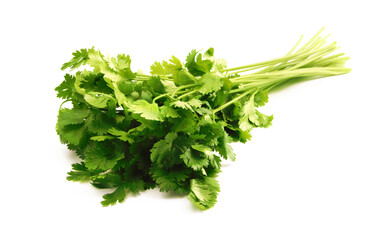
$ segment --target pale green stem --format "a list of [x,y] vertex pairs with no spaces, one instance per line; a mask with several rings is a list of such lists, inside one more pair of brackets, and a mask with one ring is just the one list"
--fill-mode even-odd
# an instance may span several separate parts
[[171,96],[174,97],[178,91],[182,90],[183,89],[189,88],[190,87],[199,86],[202,84],[188,84],[190,85],[185,85],[177,88],[172,94]]
[[191,91],[182,95],[177,97],[179,99],[181,99],[194,93],[198,92],[198,89]]
[[69,101],[72,101],[72,99],[68,99],[64,101],[63,101],[60,106],[59,109],[60,110],[64,104],[65,103]]
[[166,96],[170,98],[171,98],[173,97],[169,96],[169,93],[165,93],[163,94],[162,94],[154,98],[152,102],[155,103],[155,101],[161,98]]
[[235,102],[239,100],[247,95],[253,91],[251,90],[256,90],[254,89],[249,90],[251,91],[247,91],[231,100],[228,102],[213,110],[212,112],[213,116],[216,112],[220,111],[229,106]]

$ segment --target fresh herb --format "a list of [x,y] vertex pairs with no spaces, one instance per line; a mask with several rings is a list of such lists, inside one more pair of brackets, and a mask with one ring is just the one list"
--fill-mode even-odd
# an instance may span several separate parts
[[[188,195],[188,199],[201,210],[209,209],[216,203],[219,187],[216,177],[220,171],[222,159],[236,159],[229,143],[236,142],[245,142],[251,138],[251,130],[256,127],[265,128],[271,125],[273,117],[259,112],[257,108],[266,104],[268,100],[268,92],[273,88],[285,82],[320,78],[348,73],[351,69],[343,67],[348,58],[341,53],[333,54],[338,48],[335,43],[326,44],[326,39],[320,36],[321,30],[298,50],[299,41],[290,52],[282,57],[271,60],[239,67],[227,68],[226,61],[221,59],[215,59],[213,47],[202,53],[193,49],[183,63],[173,55],[169,61],[156,62],[152,65],[150,75],[131,71],[131,59],[128,55],[120,54],[116,57],[106,57],[97,49],[82,49],[73,53],[73,59],[62,66],[62,70],[69,68],[79,70],[74,74],[66,74],[63,82],[55,89],[59,98],[65,99],[60,108],[56,128],[62,143],[67,144],[69,149],[75,151],[82,161],[72,165],[72,171],[67,174],[70,181],[89,182],[97,188],[113,188],[113,192],[103,196],[102,206],[106,206],[124,201],[126,195],[157,187],[164,192],[172,191],[176,193]],[[63,103],[69,101],[73,104],[71,108],[62,108]],[[82,69],[83,65],[89,65],[92,70]]]

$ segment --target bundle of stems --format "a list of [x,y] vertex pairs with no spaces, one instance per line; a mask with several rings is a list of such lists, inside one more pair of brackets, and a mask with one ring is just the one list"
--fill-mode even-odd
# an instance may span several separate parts
[[[351,69],[344,66],[346,62],[349,58],[343,53],[332,54],[340,48],[335,41],[328,45],[326,40],[329,36],[322,37],[320,36],[324,29],[322,27],[309,41],[299,48],[298,48],[303,38],[303,34],[290,51],[286,55],[266,61],[230,68],[223,69],[220,74],[224,77],[230,77],[233,86],[229,93],[235,95],[232,99],[212,111],[215,113],[234,103],[243,97],[253,92],[257,89],[269,91],[278,86],[290,80],[297,81],[310,80],[349,73]],[[154,99],[154,101],[165,96],[175,99],[181,99],[195,95],[200,94],[198,90],[201,84],[190,84],[188,85],[180,86],[171,93],[167,93]],[[137,80],[148,80],[152,76],[143,74],[138,74]],[[172,80],[171,75],[161,75],[162,80]]]

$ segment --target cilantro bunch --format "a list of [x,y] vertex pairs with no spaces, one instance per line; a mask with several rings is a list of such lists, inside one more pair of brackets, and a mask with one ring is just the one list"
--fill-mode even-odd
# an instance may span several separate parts
[[[56,129],[62,143],[67,144],[69,149],[75,151],[82,161],[74,164],[66,179],[72,181],[89,182],[97,188],[113,188],[112,192],[103,196],[102,206],[107,206],[123,201],[128,193],[135,193],[156,187],[165,192],[170,191],[186,195],[195,206],[202,210],[209,209],[215,205],[220,188],[216,177],[220,171],[222,159],[236,159],[229,143],[236,142],[245,142],[251,138],[250,132],[255,127],[270,127],[273,117],[259,112],[257,108],[267,103],[269,90],[287,81],[295,81],[303,79],[313,79],[349,73],[350,69],[343,67],[348,58],[341,53],[333,54],[338,48],[335,43],[326,44],[326,39],[320,36],[321,31],[297,50],[300,40],[285,56],[271,60],[239,67],[227,68],[226,61],[221,59],[215,59],[213,47],[202,53],[192,49],[184,63],[174,56],[168,61],[156,62],[152,65],[150,75],[131,71],[131,60],[128,55],[120,54],[116,57],[105,57],[100,51],[93,48],[74,52],[71,60],[63,65],[62,69],[77,70],[75,74],[66,74],[62,83],[55,89],[59,98],[65,99],[60,108]],[[63,104],[68,101],[72,103],[70,108],[62,108]],[[91,70],[83,69],[84,65],[89,65]]]

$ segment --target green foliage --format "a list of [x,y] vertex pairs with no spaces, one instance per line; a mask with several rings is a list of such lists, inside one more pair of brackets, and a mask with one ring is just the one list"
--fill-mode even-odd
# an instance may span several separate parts
[[207,94],[212,92],[216,92],[220,89],[221,89],[224,83],[223,82],[218,74],[214,73],[205,73],[200,79],[199,81],[203,84],[202,85],[199,89],[199,92],[203,94]]
[[219,191],[220,191],[219,183],[214,178],[208,177],[203,177],[196,179],[192,179],[190,182],[190,188],[191,192],[189,193],[188,198],[195,206],[202,210],[206,210],[214,206],[217,200],[217,196]]
[[[81,49],[79,52],[78,50],[72,54],[74,56],[70,61],[63,64],[61,70],[64,70],[68,68],[73,69],[75,69],[81,66],[82,65],[84,65],[89,58],[89,50],[85,49]],[[92,49],[93,51],[93,48]]]
[[[61,141],[65,144],[81,158],[81,163],[72,164],[72,171],[68,172],[67,179],[71,181],[89,182],[97,188],[112,189],[112,192],[103,196],[102,206],[110,206],[123,201],[129,193],[137,193],[146,189],[158,187],[160,191],[186,194],[191,202],[202,211],[215,206],[220,189],[216,177],[220,171],[222,159],[235,161],[236,157],[231,146],[232,142],[245,142],[251,139],[251,131],[257,127],[267,127],[271,125],[273,117],[262,114],[256,109],[268,103],[268,90],[290,79],[322,77],[347,73],[349,69],[342,67],[346,58],[327,56],[336,48],[323,45],[323,40],[311,41],[297,53],[257,64],[228,69],[225,60],[214,58],[213,47],[203,53],[193,50],[188,55],[184,64],[177,58],[173,56],[168,61],[156,62],[151,66],[151,75],[133,72],[130,66],[132,61],[128,55],[120,54],[116,57],[105,57],[100,51],[93,49],[82,49],[73,53],[73,58],[62,66],[62,69],[78,70],[75,74],[66,74],[61,84],[55,88],[58,97],[72,103],[72,108],[60,108],[56,128]],[[83,65],[89,65],[93,71],[81,69]],[[241,74],[251,70],[256,70],[248,74]],[[311,64],[301,64],[306,60]]]

